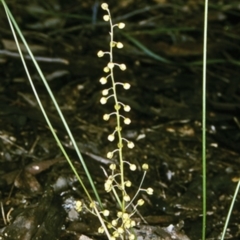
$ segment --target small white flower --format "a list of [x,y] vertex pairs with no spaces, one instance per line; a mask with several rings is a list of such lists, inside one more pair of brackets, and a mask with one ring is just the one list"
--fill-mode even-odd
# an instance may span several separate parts
[[131,187],[132,184],[131,181],[127,180],[125,183],[125,184],[127,187]]
[[136,165],[134,164],[130,164],[130,169],[131,171],[135,171],[136,169]]
[[134,240],[135,239],[135,235],[134,234],[130,234],[129,236],[129,240]]
[[104,89],[102,92],[103,97],[104,96],[108,95],[109,91],[108,89]]
[[132,122],[131,121],[129,118],[125,118],[124,121],[125,124],[128,125]]
[[130,89],[131,85],[128,83],[124,83],[123,86],[124,89],[126,90]]
[[124,229],[121,227],[120,226],[117,230],[117,231],[121,236],[124,232]]
[[99,227],[98,229],[98,233],[102,234],[103,232],[104,234],[104,228],[103,227]]
[[99,52],[98,50],[97,56],[99,57],[103,57],[104,55],[104,53],[101,49]]
[[146,189],[147,194],[152,195],[153,193],[153,189],[151,188],[147,188],[147,191]]
[[120,64],[119,66],[122,71],[126,70],[126,65],[124,64]]
[[149,165],[145,163],[142,165],[142,169],[146,171],[147,169],[148,171]]
[[109,210],[105,210],[102,212],[105,217],[108,216],[109,216],[110,213]]
[[101,78],[99,79],[101,80],[99,80],[102,85],[106,84],[107,82],[107,78],[103,77]]
[[114,67],[114,63],[110,62],[109,62],[107,66],[110,70],[111,69]]
[[110,16],[108,15],[104,15],[103,17],[104,21],[109,21],[110,20]]
[[107,73],[111,70],[107,67],[104,67],[103,71],[106,73]]
[[89,206],[91,208],[95,208],[96,206],[95,202],[91,202]]
[[112,170],[115,170],[116,168],[116,164],[110,164],[109,168]]
[[127,213],[123,213],[122,218],[124,220],[130,219],[129,218],[129,214]]
[[125,112],[129,112],[131,109],[129,105],[125,105],[124,108],[124,110]]
[[[114,240],[119,237],[119,233],[116,231],[113,232],[113,237],[110,238],[110,240]],[[116,238],[114,239],[111,238]]]
[[108,139],[110,142],[114,141],[115,138],[113,134],[110,134],[108,137]]
[[112,181],[111,180],[107,180],[104,185],[104,188],[106,192],[110,192],[112,189]]
[[140,199],[137,201],[137,205],[142,206],[144,204],[144,200],[142,199]]
[[112,220],[112,222],[111,222],[113,226],[117,226],[117,222],[118,224],[117,220]]
[[131,220],[129,218],[128,220],[124,222],[124,227],[125,229],[129,229],[131,226]]
[[130,196],[128,195],[126,195],[123,197],[124,201],[129,202],[130,200]]
[[123,48],[123,44],[121,42],[117,42],[116,47],[120,49]]
[[78,200],[78,202],[77,200],[75,204],[75,208],[79,213],[82,209],[82,202]]
[[106,104],[107,100],[107,98],[106,97],[102,97],[100,100],[101,105],[102,104]]
[[109,120],[110,116],[109,114],[104,114],[103,117],[104,120],[107,121]]
[[107,154],[107,158],[112,159],[113,155],[113,152],[108,152]]
[[136,226],[136,222],[133,220],[131,220],[131,227],[132,227]]
[[134,143],[132,142],[128,142],[127,146],[129,146],[127,147],[131,149],[134,148]]
[[123,22],[119,23],[118,22],[118,27],[119,29],[123,29],[125,27],[125,23],[121,23]]
[[108,4],[107,3],[103,3],[102,2],[101,7],[103,10],[107,10],[108,8]]
[[120,218],[123,216],[123,212],[118,211],[120,212],[117,213],[117,217]]

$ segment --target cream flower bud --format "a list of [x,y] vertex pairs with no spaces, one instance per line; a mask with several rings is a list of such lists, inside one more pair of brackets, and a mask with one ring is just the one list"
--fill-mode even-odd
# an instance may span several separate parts
[[132,142],[128,142],[127,146],[129,146],[127,147],[131,149],[134,148],[134,143]]
[[103,232],[104,234],[104,228],[103,227],[99,227],[98,229],[98,233],[102,234]]
[[125,112],[129,112],[131,109],[129,105],[125,105],[124,108],[124,110]]
[[96,206],[95,202],[91,202],[89,206],[91,208],[97,207]]
[[104,67],[103,71],[106,73],[107,73],[111,70],[107,67]]
[[112,142],[112,140],[113,142],[115,138],[113,134],[111,134],[108,136],[108,140]]
[[130,234],[129,236],[129,240],[134,240],[135,239],[135,235],[134,234]]
[[113,155],[113,152],[108,152],[107,154],[107,158],[112,159]]
[[131,222],[129,218],[126,222],[125,220],[124,227],[128,229],[131,227]]
[[104,53],[101,49],[99,52],[98,50],[97,56],[99,57],[103,57],[104,55]]
[[130,196],[128,195],[126,195],[123,197],[124,201],[129,202],[130,200]]
[[110,213],[109,210],[105,210],[102,212],[105,217],[108,216],[109,216]]
[[107,180],[104,185],[104,188],[106,192],[110,192],[112,189],[112,181],[108,180]]
[[124,121],[125,124],[128,125],[132,122],[131,121],[129,118],[125,118]]
[[114,230],[113,235],[114,236],[110,237],[110,240],[117,240],[115,239],[119,237],[119,234],[116,230],[115,232]]
[[103,10],[107,10],[108,8],[108,4],[107,3],[103,3],[102,2],[101,7]]
[[118,22],[118,27],[119,29],[123,29],[125,27],[125,23],[121,23],[123,22],[119,23]]
[[109,62],[107,66],[110,70],[111,69],[114,67],[114,63],[110,62]]
[[117,226],[117,222],[118,224],[117,220],[112,220],[112,222],[111,222],[113,226]]
[[99,80],[102,85],[106,84],[107,82],[107,78],[103,77],[101,78],[99,79],[101,80]]
[[136,222],[133,220],[131,220],[131,227],[132,227],[136,226]]
[[115,170],[116,168],[116,164],[110,164],[109,168],[112,170]]
[[124,89],[126,90],[130,89],[131,85],[128,83],[124,83],[123,86]]
[[116,47],[120,49],[123,48],[123,44],[121,42],[117,42]]
[[106,97],[102,97],[100,100],[101,105],[102,104],[106,104],[107,100],[107,98]]
[[134,164],[130,164],[130,169],[131,171],[135,171],[136,169],[136,165]]
[[104,21],[109,21],[110,20],[110,16],[108,15],[104,15],[103,17]]
[[104,114],[103,117],[104,120],[107,121],[109,120],[110,116],[109,114]]
[[152,195],[153,193],[153,189],[151,188],[147,188],[147,191],[146,189],[147,194]]
[[127,213],[123,213],[122,218],[124,220],[130,219],[129,218],[129,214]]
[[122,217],[123,214],[124,213],[119,211],[117,214],[117,217],[120,218]]
[[109,91],[108,89],[104,89],[102,92],[103,97],[104,96],[108,95]]
[[147,169],[148,171],[149,165],[145,163],[142,165],[142,169],[146,171]]
[[82,202],[78,200],[78,202],[77,200],[75,204],[75,208],[79,213],[82,209]]
[[131,187],[132,184],[131,181],[127,180],[125,183],[125,184],[127,187]]
[[124,64],[120,64],[119,66],[122,71],[126,70],[126,65]]
[[121,227],[120,226],[117,230],[117,231],[121,236],[124,232],[124,229]]
[[144,204],[144,200],[142,199],[140,199],[137,201],[137,205],[142,206]]

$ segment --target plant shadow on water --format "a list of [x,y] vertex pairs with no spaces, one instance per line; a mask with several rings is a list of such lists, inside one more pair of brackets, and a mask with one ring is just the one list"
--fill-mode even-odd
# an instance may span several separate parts
[[[169,226],[173,225],[176,232],[176,239],[187,239],[184,233],[191,239],[201,239],[201,196],[202,192],[201,165],[201,65],[196,64],[201,61],[202,49],[202,8],[200,4],[177,0],[175,4],[139,1],[109,1],[113,14],[127,24],[124,34],[117,32],[117,36],[124,44],[125,48],[114,55],[119,62],[125,62],[128,68],[124,73],[116,71],[117,79],[128,79],[132,87],[130,92],[120,92],[120,99],[132,107],[130,114],[132,124],[123,129],[123,136],[135,142],[136,148],[124,152],[126,158],[136,164],[138,171],[143,162],[148,162],[149,168],[143,187],[151,186],[154,190],[154,195],[140,194],[146,203],[135,216],[136,221],[152,229],[139,229],[142,235],[151,232],[145,238],[171,239],[166,233]],[[86,212],[79,213],[73,208],[77,200],[87,201],[82,190],[55,143],[35,100],[20,61],[16,54],[16,49],[5,18],[1,8],[0,29],[1,36],[0,67],[1,78],[0,117],[0,187],[1,207],[4,213],[0,221],[0,239],[63,239],[78,239],[83,234],[91,238],[102,238],[96,233],[100,223],[93,216]],[[95,6],[93,1],[73,4],[61,1],[52,1],[48,6],[42,6],[41,1],[33,3],[26,1],[26,5],[13,8],[13,14],[17,14],[20,26],[41,66],[69,124],[96,184],[104,204],[108,205],[112,212],[117,211],[116,203],[104,189],[105,176],[102,168],[108,169],[109,160],[105,156],[112,147],[106,139],[115,123],[102,121],[102,116],[107,110],[111,111],[111,102],[102,107],[99,103],[102,88],[98,81],[101,76],[105,61],[96,57],[97,50],[106,48],[108,40],[108,26],[102,22],[100,8],[95,22],[92,10]],[[239,11],[235,5],[223,0],[222,5],[210,6],[209,32],[209,61],[214,60],[208,67],[207,106],[207,185],[207,238],[216,240],[220,236],[236,183],[235,179],[239,177],[240,141],[239,106],[240,87],[238,77],[238,62],[234,60],[239,56],[238,38],[236,33]],[[44,105],[56,130],[81,176],[84,172],[51,102],[29,60],[31,72]],[[239,196],[232,214],[226,239],[239,239]],[[133,195],[142,177],[141,171],[133,172],[126,170],[126,178],[133,182]],[[152,55],[138,45],[136,41],[159,57]],[[149,223],[144,224],[141,215]],[[43,12],[36,16],[36,10]],[[10,8],[17,3],[11,2]]]

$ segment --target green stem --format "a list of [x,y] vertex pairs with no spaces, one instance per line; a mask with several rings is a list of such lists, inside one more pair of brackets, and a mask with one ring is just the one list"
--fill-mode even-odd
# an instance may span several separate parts
[[[118,100],[117,95],[116,86],[114,78],[114,72],[112,67],[110,70],[111,71],[110,76],[111,74],[112,85],[113,93],[115,104],[116,116],[117,124],[118,144],[119,152],[118,150],[119,158],[120,169],[121,181],[122,201],[121,208],[122,208],[122,212],[125,212],[125,205],[124,196],[125,192],[124,175],[124,167],[123,156],[122,152],[123,144],[121,133],[121,124],[119,108],[120,105]],[[112,22],[111,15],[109,10],[107,10],[110,17],[110,28],[111,26],[110,35],[110,62],[113,63],[113,46],[114,38],[113,40],[114,32],[114,26]]]
[[207,55],[207,31],[208,11],[208,0],[205,0],[204,22],[204,29],[203,50],[203,81],[202,108],[202,169],[203,167],[202,174],[202,204],[203,210],[202,229],[202,240],[205,240],[206,234],[206,183],[206,75]]

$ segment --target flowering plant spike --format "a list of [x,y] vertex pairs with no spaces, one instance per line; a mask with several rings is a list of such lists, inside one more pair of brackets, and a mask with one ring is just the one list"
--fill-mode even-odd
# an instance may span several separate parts
[[[116,213],[116,217],[107,209],[102,210],[100,213],[104,220],[103,220],[106,225],[102,225],[98,230],[99,233],[107,233],[105,226],[108,228],[111,233],[110,239],[114,240],[117,238],[134,240],[135,236],[131,229],[137,224],[131,217],[136,213],[138,206],[142,206],[144,203],[144,199],[139,199],[135,201],[140,191],[144,191],[148,194],[153,194],[153,188],[142,189],[142,184],[148,169],[148,164],[144,163],[142,166],[143,176],[138,189],[134,196],[132,197],[128,194],[127,189],[131,187],[132,185],[131,181],[126,178],[124,171],[126,167],[131,171],[137,171],[137,166],[133,163],[124,159],[123,152],[123,148],[126,147],[130,149],[134,148],[135,144],[122,136],[122,125],[129,125],[132,121],[125,114],[131,110],[130,106],[118,100],[117,87],[121,87],[126,90],[130,89],[131,85],[127,82],[123,82],[115,81],[114,69],[118,68],[124,72],[127,68],[124,63],[118,63],[113,60],[113,52],[114,48],[121,49],[124,47],[123,43],[115,41],[114,36],[114,28],[124,29],[125,25],[124,23],[113,24],[109,8],[107,3],[102,3],[101,8],[107,12],[103,17],[104,21],[110,22],[110,39],[109,50],[107,51],[100,50],[97,54],[98,57],[104,57],[105,55],[109,55],[109,61],[103,69],[104,75],[99,80],[102,85],[110,85],[102,90],[102,96],[100,100],[100,104],[106,104],[111,97],[114,101],[113,110],[111,113],[105,113],[103,116],[103,120],[107,121],[111,118],[115,118],[116,122],[116,125],[112,132],[108,135],[107,139],[111,142],[116,142],[116,148],[106,154],[108,159],[118,158],[118,164],[113,163],[109,165],[109,174],[104,169],[104,172],[107,178],[104,185],[105,191],[113,195],[120,210]],[[91,209],[94,207],[90,206],[88,210],[95,214]],[[78,208],[82,208],[82,204],[78,204]],[[108,221],[107,219],[103,217],[108,217]],[[109,221],[110,218],[114,218],[113,219]]]

